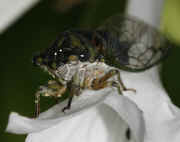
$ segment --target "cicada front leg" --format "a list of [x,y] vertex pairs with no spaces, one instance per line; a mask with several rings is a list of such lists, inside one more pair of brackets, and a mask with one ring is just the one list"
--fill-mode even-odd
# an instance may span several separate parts
[[80,94],[80,87],[74,84],[70,83],[70,86],[68,83],[69,90],[70,92],[68,100],[69,98],[68,103],[62,110],[62,112],[66,113],[64,112],[72,107],[71,106],[72,100],[74,96],[79,96]]
[[79,87],[77,87],[73,85],[71,86],[72,88],[71,87],[70,92],[67,105],[62,109],[62,113],[63,111],[65,114],[66,110],[67,110],[71,109],[71,105],[73,97],[77,94],[78,96],[79,94]]
[[38,117],[40,113],[40,92],[39,91],[35,93],[35,115],[34,113],[35,117]]
[[66,86],[60,84],[53,80],[50,80],[47,85],[40,86],[39,92],[38,90],[35,94],[35,117],[38,117],[40,113],[40,96],[49,97],[54,97],[56,99],[62,96],[66,91]]
[[71,81],[67,83],[67,87],[70,92],[69,93],[68,103],[62,110],[62,112],[66,113],[64,112],[72,107],[71,106],[72,100],[74,96],[79,96],[80,94],[80,89],[81,89],[79,85],[79,77],[77,72],[73,77]]

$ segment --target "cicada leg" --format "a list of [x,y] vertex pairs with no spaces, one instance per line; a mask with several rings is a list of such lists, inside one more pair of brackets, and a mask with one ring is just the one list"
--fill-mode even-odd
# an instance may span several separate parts
[[74,96],[79,96],[80,94],[80,87],[81,89],[79,82],[80,79],[78,73],[75,73],[75,74],[70,82],[67,83],[67,88],[70,92],[69,93],[69,98],[68,103],[62,110],[62,112],[66,113],[64,112],[72,107],[71,106],[72,100]]
[[61,85],[55,81],[54,80],[50,80],[47,85],[41,86],[40,87],[39,91],[36,92],[35,97],[35,117],[38,117],[40,112],[40,96],[48,97],[52,97],[56,98],[56,99],[60,97],[64,94],[66,90],[66,86],[62,85]]
[[65,106],[62,110],[62,112],[66,113],[65,112],[65,111],[71,108],[72,98],[73,100],[73,96],[72,94],[69,98],[67,106]]
[[66,91],[67,87],[64,85],[60,84],[54,80],[50,80],[49,82],[48,80],[48,84],[47,88],[49,89],[48,92],[45,93],[48,93],[43,95],[45,96],[51,96],[56,98],[56,99],[61,97]]
[[35,117],[38,117],[40,112],[40,93],[38,91],[35,95]]
[[62,110],[62,112],[66,113],[64,112],[72,107],[71,106],[72,100],[74,96],[79,96],[80,94],[80,86],[73,84],[73,82],[71,82],[67,84],[68,88],[70,91],[70,93],[68,103]]
[[109,79],[118,73],[116,73],[116,70],[110,70],[110,71],[100,78],[97,78],[92,81],[92,85],[91,86],[93,90],[98,90],[104,88],[108,86],[111,86],[112,83],[113,85],[112,81],[108,81],[108,79]]
[[126,87],[123,82],[120,75],[120,73],[117,69],[118,82],[119,82],[121,86],[123,91],[131,91],[135,93],[136,93],[136,89],[132,88],[126,88]]
[[[136,90],[132,88],[126,88],[122,81],[120,77],[120,72],[117,70],[113,69],[111,70],[103,76],[104,77],[94,79],[91,86],[93,90],[97,90],[102,89],[106,87],[116,87],[118,90],[119,94],[122,94],[122,91],[131,91],[136,92]],[[109,81],[107,80],[114,76],[117,75],[118,77],[118,83],[114,81]]]

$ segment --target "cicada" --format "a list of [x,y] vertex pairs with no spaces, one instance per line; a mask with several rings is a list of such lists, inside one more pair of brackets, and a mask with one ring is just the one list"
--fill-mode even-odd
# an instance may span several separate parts
[[[61,97],[68,89],[70,93],[68,96],[69,100],[67,106],[64,107],[63,112],[68,109],[70,109],[73,96],[79,96],[84,89],[99,90],[108,87],[114,87],[118,88],[120,95],[124,91],[130,90],[135,92],[135,89],[126,88],[120,76],[120,70],[123,70],[131,72],[137,72],[146,70],[158,63],[167,56],[171,45],[167,38],[155,28],[135,17],[127,16],[115,15],[106,20],[101,26],[93,30],[77,29],[66,30],[60,34],[52,45],[52,46],[46,49],[38,55],[34,56],[33,61],[34,64],[39,66],[48,72],[54,79],[49,81],[47,84],[40,87],[36,94],[36,114],[39,115],[39,105],[40,95],[45,96],[49,96],[57,98]],[[113,79],[115,77],[118,79]]]

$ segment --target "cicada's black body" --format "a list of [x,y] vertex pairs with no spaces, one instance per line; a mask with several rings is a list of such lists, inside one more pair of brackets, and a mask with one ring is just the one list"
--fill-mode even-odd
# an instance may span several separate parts
[[[91,62],[98,61],[104,61],[106,64],[118,67],[125,65],[128,65],[129,62],[128,51],[130,47],[128,42],[121,42],[119,41],[117,36],[115,36],[111,35],[111,33],[105,30],[96,30],[92,31],[80,30],[70,30],[63,33],[66,38],[66,40],[68,40],[63,42],[67,42],[66,47],[69,47],[74,50],[66,56],[74,55],[78,55],[80,61],[82,62],[87,61]],[[57,47],[58,42],[59,44],[59,40],[58,38],[53,47]],[[79,44],[74,48],[73,44],[75,44],[73,43]],[[73,45],[72,46],[72,47],[69,46]],[[119,64],[120,66],[117,65]]]
[[103,25],[98,28],[94,30],[69,30],[61,33],[53,45],[44,52],[34,58],[34,62],[37,63],[37,58],[41,57],[43,64],[47,65],[51,68],[57,68],[57,67],[67,63],[69,56],[73,55],[77,56],[80,61],[83,62],[90,61],[88,62],[100,61],[104,61],[108,65],[116,67],[122,69],[130,71],[141,71],[149,68],[157,63],[166,56],[170,47],[169,41],[160,33],[155,29],[142,21],[141,21],[132,17],[114,16],[106,21]]
[[[127,91],[129,90],[135,92],[135,89],[125,87],[120,77],[120,69],[133,72],[146,70],[159,62],[166,57],[169,52],[171,45],[167,39],[159,32],[154,28],[145,23],[144,22],[133,17],[126,17],[117,15],[110,18],[104,24],[98,28],[93,30],[68,30],[60,34],[52,46],[33,58],[34,64],[38,65],[54,77],[54,80],[49,81],[47,85],[41,86],[40,90],[36,94],[36,114],[39,115],[39,99],[40,95],[45,96],[49,96],[57,98],[61,97],[68,89],[70,93],[68,97],[69,99],[67,106],[62,109],[63,113],[66,109],[70,109],[73,96],[79,96],[84,89],[99,90],[108,87],[116,87],[121,95],[123,91]],[[111,79],[116,75],[117,80]],[[109,69],[113,67],[110,71]]]

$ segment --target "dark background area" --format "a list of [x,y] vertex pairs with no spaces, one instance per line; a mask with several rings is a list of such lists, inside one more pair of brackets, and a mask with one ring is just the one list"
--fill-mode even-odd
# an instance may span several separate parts
[[[111,2],[103,0],[95,0],[82,2],[82,3],[63,13],[56,11],[53,6],[54,2],[53,0],[44,0],[28,12],[4,33],[0,37],[0,69],[0,117],[0,142],[23,142],[25,138],[25,135],[16,135],[5,133],[4,132],[8,120],[8,116],[11,111],[14,111],[26,116],[32,117],[34,110],[34,94],[39,86],[47,81],[48,75],[40,69],[33,67],[31,60],[32,60],[33,54],[37,52],[50,46],[55,39],[58,34],[68,28],[73,28],[95,26],[102,22],[106,18],[116,13],[123,13],[125,6],[125,1],[115,0],[111,0]],[[172,100],[176,105],[180,106],[180,98],[179,94],[180,90],[179,84],[180,74],[180,67],[179,63],[180,59],[180,48],[177,46],[172,52],[168,59],[164,62],[162,70],[162,79],[166,89],[169,93]],[[54,100],[43,99],[43,105],[45,109],[54,104]]]

